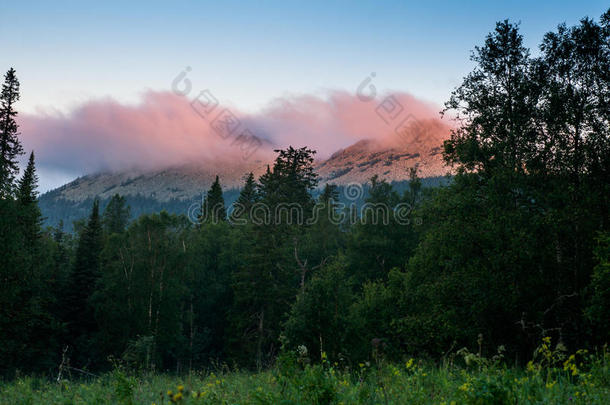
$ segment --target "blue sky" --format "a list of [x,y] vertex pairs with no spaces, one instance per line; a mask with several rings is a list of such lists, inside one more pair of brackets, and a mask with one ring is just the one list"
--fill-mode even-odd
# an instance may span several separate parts
[[275,97],[307,93],[320,94],[329,89],[353,90],[371,71],[376,73],[378,87],[409,92],[419,97],[441,104],[471,67],[468,57],[471,49],[481,42],[497,20],[507,18],[520,22],[528,46],[535,47],[544,33],[564,21],[571,25],[586,15],[596,18],[609,6],[605,1],[521,1],[505,2],[475,1],[357,2],[277,1],[246,2],[156,1],[138,2],[119,1],[90,2],[84,1],[2,1],[0,5],[0,68],[16,67],[22,84],[21,111],[34,112],[39,108],[66,111],[92,98],[111,97],[123,102],[136,102],[146,89],[166,90],[175,76],[186,66],[191,66],[194,87],[209,88],[224,102],[231,103],[246,111],[259,110]]

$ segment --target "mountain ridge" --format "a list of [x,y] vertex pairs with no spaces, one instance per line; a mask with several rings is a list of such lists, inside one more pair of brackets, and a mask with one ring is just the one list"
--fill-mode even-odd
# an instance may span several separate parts
[[[135,196],[140,195],[163,201],[190,199],[206,190],[218,174],[222,185],[226,189],[239,189],[243,184],[244,177],[251,171],[258,178],[272,162],[267,162],[260,159],[223,162],[192,163],[151,170],[139,169],[135,168],[121,171],[95,173],[82,176],[62,186],[43,194],[41,198],[49,194],[66,200],[79,202],[94,197],[106,198],[116,194]],[[365,139],[337,151],[328,158],[314,161],[314,167],[319,176],[319,185],[323,186],[327,183],[342,185],[353,183],[364,184],[376,175],[380,178],[391,182],[408,180],[410,168],[417,167],[420,178],[443,176],[447,170],[443,163],[440,145],[424,148],[414,146],[406,147],[387,145],[377,141]]]
[[[150,170],[139,168],[110,172],[100,172],[82,176],[62,186],[41,195],[39,201],[46,224],[56,226],[61,219],[69,228],[72,221],[86,216],[94,198],[99,198],[102,204],[116,194],[125,195],[132,209],[132,216],[163,210],[175,213],[187,212],[189,206],[200,200],[217,175],[225,192],[225,199],[228,205],[236,199],[248,173],[252,171],[257,179],[272,162],[253,157],[249,160],[239,159],[188,163]],[[425,137],[419,140],[413,137],[409,143],[400,142],[400,137],[390,143],[371,139],[363,139],[333,153],[327,158],[314,161],[314,168],[319,177],[319,189],[328,183],[343,187],[354,183],[364,185],[374,176],[392,183],[403,184],[409,180],[410,169],[416,167],[421,178],[430,180],[425,183],[436,184],[437,179],[447,174],[448,169],[443,163],[440,141]]]

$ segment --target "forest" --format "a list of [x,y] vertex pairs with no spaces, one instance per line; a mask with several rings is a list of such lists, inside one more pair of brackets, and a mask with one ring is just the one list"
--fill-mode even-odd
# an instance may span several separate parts
[[[610,10],[596,20],[584,18],[575,26],[562,25],[547,33],[534,54],[525,47],[517,24],[502,20],[471,54],[475,67],[454,90],[441,113],[456,123],[442,154],[453,176],[443,186],[424,187],[414,168],[408,186],[400,191],[382,179],[372,177],[365,202],[375,209],[359,211],[339,203],[343,189],[328,183],[321,190],[313,165],[315,151],[306,147],[277,150],[275,161],[259,179],[248,173],[232,210],[225,204],[221,182],[216,178],[196,215],[162,212],[132,216],[126,198],[117,194],[101,208],[98,200],[92,201],[86,219],[75,224],[73,232],[44,225],[38,202],[35,154],[31,151],[26,169],[18,169],[22,154],[15,104],[20,98],[18,73],[11,68],[4,77],[0,102],[0,373],[7,382],[25,375],[46,376],[53,381],[111,374],[126,384],[139,373],[186,375],[203,370],[238,370],[263,373],[265,387],[289,387],[293,373],[322,372],[304,385],[323,393],[288,403],[333,403],[338,397],[323,390],[343,384],[329,369],[348,370],[347,376],[401,365],[402,372],[423,373],[415,364],[477,364],[479,372],[497,361],[505,368],[543,372],[547,388],[560,370],[573,370],[574,357],[588,352],[601,370],[596,381],[600,404],[609,396],[607,344],[610,334]],[[390,384],[374,381],[370,403],[388,403]],[[266,402],[262,394],[244,394],[253,403],[275,403],[271,390]],[[177,402],[189,388],[174,388],[167,402]],[[0,393],[7,396],[14,387],[0,387]],[[229,383],[210,377],[214,387]],[[307,387],[292,394],[305,395]]]

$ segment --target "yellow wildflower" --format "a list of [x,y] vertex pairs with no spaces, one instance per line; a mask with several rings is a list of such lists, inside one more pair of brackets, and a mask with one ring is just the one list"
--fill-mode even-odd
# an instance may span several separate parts
[[460,386],[459,389],[460,390],[466,392],[468,392],[470,389],[470,384],[467,382],[466,382]]

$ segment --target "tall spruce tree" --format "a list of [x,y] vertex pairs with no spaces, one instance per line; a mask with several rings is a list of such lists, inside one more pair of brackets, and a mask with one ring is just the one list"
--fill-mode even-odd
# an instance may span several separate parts
[[[273,166],[273,170],[267,168],[267,172],[259,179],[259,188],[263,201],[273,210],[280,204],[298,204],[303,214],[307,216],[311,214],[310,211],[314,203],[311,192],[318,185],[317,174],[314,170],[313,163],[315,151],[305,147],[301,148],[294,148],[291,146],[283,150],[274,150],[278,154]],[[274,219],[276,223],[282,222],[279,217]]]
[[[244,227],[244,236],[247,240],[243,247],[244,263],[238,266],[233,276],[234,309],[230,317],[236,338],[231,344],[239,348],[237,357],[240,361],[251,362],[259,369],[271,363],[276,348],[276,343],[281,330],[281,322],[286,310],[286,306],[297,294],[300,279],[295,256],[295,246],[299,245],[305,229],[305,220],[310,217],[314,202],[310,192],[317,184],[317,177],[313,169],[313,149],[291,147],[279,151],[272,169],[268,167],[266,172],[259,179],[258,191],[266,213],[258,212],[252,226]],[[244,352],[243,347],[249,347]]]
[[34,152],[31,152],[27,166],[22,176],[17,182],[16,195],[19,206],[19,219],[20,229],[23,237],[24,263],[26,267],[31,269],[36,263],[41,263],[38,256],[40,245],[40,240],[42,229],[42,216],[37,203],[37,190],[36,192],[38,178],[36,174],[34,158]]
[[253,173],[251,171],[246,177],[244,186],[241,191],[236,201],[236,209],[231,214],[231,221],[234,222],[250,218],[252,208],[259,198],[256,182],[255,182]]
[[212,184],[204,200],[202,207],[202,211],[201,222],[206,223],[216,223],[226,220],[226,212],[222,189],[219,180],[219,176],[216,176],[215,180]]
[[71,251],[69,244],[70,240],[70,235],[64,232],[64,227],[63,220],[60,220],[52,235],[53,242],[52,261],[52,265],[50,273],[48,277],[47,284],[53,295],[54,299],[52,312],[60,319],[63,315],[61,306],[63,302],[62,294],[66,291],[66,283],[68,282],[71,271],[70,265]]
[[38,179],[35,168],[35,161],[34,152],[32,151],[29,157],[27,166],[22,176],[17,183],[17,200],[23,205],[29,205],[37,201],[37,192],[36,190]]
[[6,73],[0,96],[0,198],[6,198],[12,195],[14,190],[14,180],[19,171],[18,162],[18,158],[23,152],[21,144],[18,138],[18,126],[15,119],[17,115],[15,108],[15,103],[20,99],[19,88],[19,82],[16,76],[16,71],[12,68]]
[[94,317],[94,310],[90,301],[100,274],[100,254],[102,250],[102,230],[99,215],[99,202],[96,198],[93,204],[92,210],[88,221],[79,238],[74,267],[68,285],[68,290],[66,294],[66,302],[67,316],[65,320],[68,324],[69,336],[69,341],[73,346],[73,364],[81,367],[96,361],[94,348],[92,344],[92,339],[97,329]]
[[41,229],[41,216],[37,201],[36,186],[37,180],[34,164],[34,155],[32,154],[25,172],[17,184],[17,189],[11,186],[11,193],[16,195],[17,199],[0,199],[0,241],[3,250],[0,261],[0,308],[0,339],[3,343],[0,353],[0,362],[7,367],[24,367],[29,370],[37,370],[48,365],[53,356],[50,346],[55,334],[56,323],[50,312],[50,303],[53,292],[47,289],[48,286],[45,271],[49,259],[44,248]]

